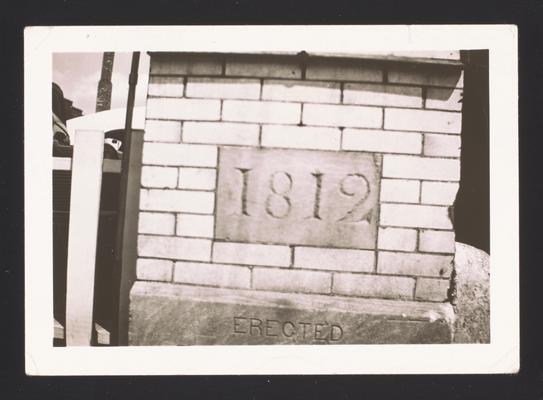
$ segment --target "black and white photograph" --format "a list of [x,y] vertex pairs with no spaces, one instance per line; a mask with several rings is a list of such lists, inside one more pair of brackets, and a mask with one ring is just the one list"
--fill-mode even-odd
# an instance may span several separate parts
[[[39,95],[25,96],[25,144],[27,213],[40,217],[27,222],[26,256],[26,311],[27,373],[32,375],[81,374],[181,374],[404,373],[513,372],[518,369],[518,236],[517,162],[516,83],[516,36],[515,28],[504,26],[323,27],[319,26],[259,27],[70,27],[26,28],[25,92]],[[380,41],[345,41],[354,37],[380,37]]]

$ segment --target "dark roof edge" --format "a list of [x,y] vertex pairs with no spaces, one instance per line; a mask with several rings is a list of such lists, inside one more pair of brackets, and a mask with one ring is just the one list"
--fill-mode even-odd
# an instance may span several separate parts
[[304,51],[298,52],[237,52],[233,51],[227,52],[214,52],[174,51],[176,52],[168,51],[164,52],[160,51],[149,51],[148,55],[160,54],[164,54],[207,55],[218,55],[257,56],[304,57],[316,59],[331,58],[346,60],[357,60],[380,61],[385,61],[399,63],[411,63],[431,65],[436,65],[454,67],[460,68],[466,66],[462,60],[438,58],[415,57],[381,54],[374,54],[370,53],[362,54],[313,52],[309,53]]

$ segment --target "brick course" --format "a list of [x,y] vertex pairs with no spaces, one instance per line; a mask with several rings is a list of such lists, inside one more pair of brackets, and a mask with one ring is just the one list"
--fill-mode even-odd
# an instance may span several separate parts
[[353,271],[357,272],[372,271],[374,266],[374,251],[346,249],[335,249],[304,247],[295,247],[294,252],[294,267],[299,268],[320,269],[342,271]]
[[415,283],[415,279],[404,277],[398,277],[339,273],[334,275],[332,292],[337,294],[355,296],[372,297],[376,297],[394,299],[412,299]]
[[176,262],[173,277],[173,282],[216,286],[247,289],[250,288],[251,276],[251,270],[247,267],[237,266],[216,264],[181,262]]
[[256,289],[311,293],[319,293],[326,294],[330,293],[331,281],[331,274],[326,272],[314,271],[290,270],[282,270],[270,268],[253,268],[253,288]]

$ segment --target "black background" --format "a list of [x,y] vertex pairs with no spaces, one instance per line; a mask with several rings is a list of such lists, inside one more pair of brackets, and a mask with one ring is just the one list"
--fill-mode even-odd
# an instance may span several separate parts
[[[485,398],[543,399],[543,379],[541,313],[542,273],[539,229],[542,179],[540,166],[543,105],[543,1],[366,1],[288,2],[226,1],[220,2],[155,0],[151,2],[119,1],[113,4],[103,1],[19,1],[1,5],[0,24],[2,111],[2,138],[4,155],[0,158],[2,207],[1,301],[0,320],[1,342],[0,397],[7,399],[147,399],[219,398],[224,399],[260,398],[401,399]],[[24,373],[24,273],[23,117],[23,26],[42,25],[120,25],[273,24],[446,24],[517,23],[519,30],[519,111],[520,187],[521,369],[518,375],[468,376],[289,376],[209,377],[26,377]]]

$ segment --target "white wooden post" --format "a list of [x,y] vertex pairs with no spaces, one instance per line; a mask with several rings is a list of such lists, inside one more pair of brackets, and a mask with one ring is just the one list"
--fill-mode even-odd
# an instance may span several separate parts
[[68,245],[66,303],[66,330],[65,334],[67,346],[87,346],[91,344],[94,293],[95,263],[99,217],[100,194],[101,190],[104,137],[104,131],[75,131],[74,151],[73,152]]

